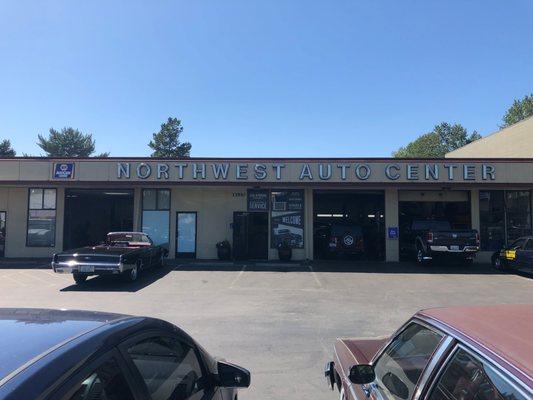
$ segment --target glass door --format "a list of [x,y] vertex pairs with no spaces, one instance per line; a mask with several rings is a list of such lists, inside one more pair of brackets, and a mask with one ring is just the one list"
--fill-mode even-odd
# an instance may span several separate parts
[[196,258],[197,225],[197,212],[177,212],[176,219],[176,258]]

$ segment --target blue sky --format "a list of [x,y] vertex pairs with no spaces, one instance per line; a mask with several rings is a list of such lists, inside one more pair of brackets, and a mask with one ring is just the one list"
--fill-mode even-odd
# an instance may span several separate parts
[[34,142],[38,133],[46,134],[50,127],[72,126],[95,136],[98,152],[110,151],[113,156],[149,156],[148,140],[168,116],[180,117],[185,128],[183,139],[192,142],[192,156],[251,157],[342,157],[389,156],[392,151],[443,121],[458,122],[485,135],[495,130],[512,100],[533,92],[533,2],[529,0],[429,1],[295,1],[287,0],[253,1],[27,1],[0,1],[0,138],[9,138],[18,153],[41,154]]

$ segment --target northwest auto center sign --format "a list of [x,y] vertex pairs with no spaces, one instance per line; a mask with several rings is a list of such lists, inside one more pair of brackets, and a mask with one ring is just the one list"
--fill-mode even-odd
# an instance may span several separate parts
[[497,180],[497,171],[495,165],[487,163],[475,162],[384,162],[380,161],[372,162],[259,162],[207,162],[192,160],[187,162],[180,160],[180,162],[117,162],[115,180],[147,180],[197,182],[201,181],[212,182],[325,182],[329,181],[334,182],[414,182],[418,181],[427,182],[460,182],[493,181]]

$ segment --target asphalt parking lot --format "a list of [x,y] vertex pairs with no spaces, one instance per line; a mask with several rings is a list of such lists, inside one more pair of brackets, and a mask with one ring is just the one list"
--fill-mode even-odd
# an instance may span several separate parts
[[56,274],[40,265],[22,261],[17,263],[0,264],[0,307],[37,307],[89,309],[160,317],[181,326],[214,354],[252,370],[252,387],[240,394],[242,399],[334,399],[339,395],[328,390],[323,377],[323,365],[331,356],[333,343],[336,337],[368,337],[388,335],[419,308],[466,304],[533,303],[533,280],[526,276],[498,273],[485,266],[440,266],[416,267],[406,263],[395,264],[361,263],[356,265],[331,263],[308,265],[243,265],[179,264],[143,274],[135,284],[127,284],[111,279],[94,278],[81,287],[73,286],[72,276]]

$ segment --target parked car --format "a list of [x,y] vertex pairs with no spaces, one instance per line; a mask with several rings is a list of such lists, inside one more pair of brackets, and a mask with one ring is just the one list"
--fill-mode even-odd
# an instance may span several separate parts
[[362,255],[365,251],[362,226],[351,224],[332,224],[328,236],[328,249],[330,256],[355,255]]
[[501,250],[494,253],[492,257],[492,264],[494,268],[504,271],[509,270],[523,270],[533,272],[533,236],[526,236],[517,239],[508,246],[504,246]]
[[527,400],[533,399],[533,349],[531,345],[531,334],[533,330],[533,305],[497,305],[441,308],[419,311],[390,338],[366,339],[338,339],[335,344],[333,361],[327,363],[325,371],[328,385],[339,390],[341,400],[366,400],[370,399],[413,400]]
[[479,250],[479,235],[477,230],[465,229],[452,229],[451,225],[448,221],[442,220],[413,220],[410,226],[401,233],[401,252],[413,255],[418,263],[422,263],[438,257],[452,257],[467,262],[472,262],[476,254]]
[[249,387],[250,373],[245,369],[212,357],[188,335],[176,326],[159,319],[97,312],[36,309],[0,309],[0,400],[127,400],[170,399],[174,400],[199,399],[236,400],[238,388]]
[[127,281],[135,281],[141,271],[148,268],[162,265],[164,259],[168,254],[168,249],[155,244],[147,234],[140,232],[109,232],[103,244],[79,248],[54,254],[52,260],[52,267],[55,273],[71,273],[77,284],[83,283],[90,275],[106,275],[110,274],[121,275]]

